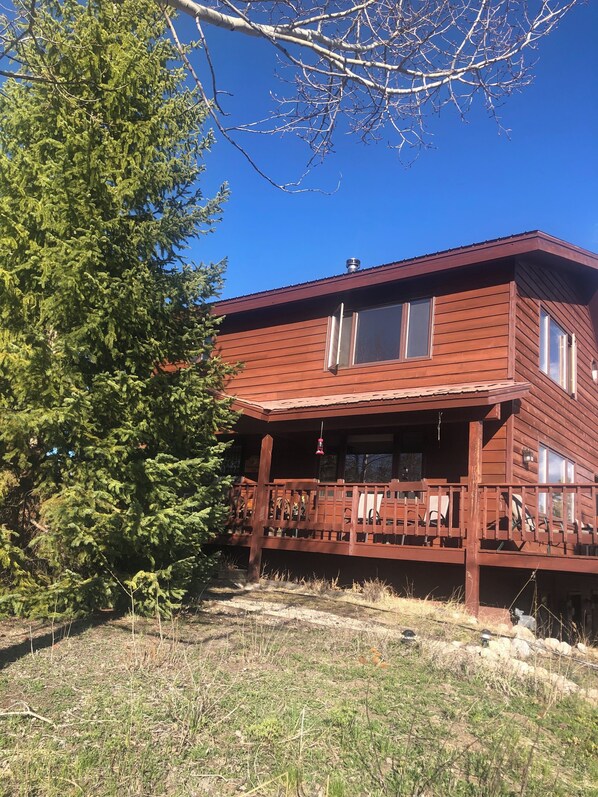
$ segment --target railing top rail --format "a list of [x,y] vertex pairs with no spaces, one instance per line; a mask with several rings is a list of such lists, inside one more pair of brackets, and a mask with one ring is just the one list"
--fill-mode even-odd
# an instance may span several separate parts
[[[414,487],[415,482],[391,482],[379,483],[341,482],[334,481],[330,482],[315,482],[309,485],[309,489],[318,489],[324,487],[328,488],[335,487],[342,489],[350,489],[354,488],[374,490],[375,489],[395,491],[417,491]],[[428,482],[424,486],[420,488],[420,491],[454,488],[466,489],[467,485],[463,483],[448,483],[436,484]],[[288,484],[278,482],[271,482],[267,484],[268,487],[280,490],[289,489],[299,489],[291,484],[291,479]],[[301,481],[305,483],[306,479]]]
[[479,487],[486,488],[493,488],[506,490],[511,489],[520,491],[524,489],[529,490],[552,488],[564,489],[589,488],[598,489],[598,483],[594,482],[579,482],[565,483],[561,482],[555,483],[546,482],[538,483],[516,483],[498,482],[494,483],[482,482]]
[[[399,491],[418,491],[413,482],[391,482],[379,483],[347,482],[321,482],[305,480],[289,480],[286,484],[280,481],[270,482],[265,486],[279,491],[288,490],[316,490],[324,487],[328,489],[332,488],[347,489]],[[481,482],[479,486],[486,489],[514,490],[518,491],[527,490],[531,491],[551,489],[564,490],[585,489],[598,490],[598,482],[550,483]],[[437,484],[428,482],[419,491],[433,491],[453,489],[467,490],[469,486],[465,483],[457,482]],[[256,486],[252,484],[234,484],[232,488],[252,488]]]

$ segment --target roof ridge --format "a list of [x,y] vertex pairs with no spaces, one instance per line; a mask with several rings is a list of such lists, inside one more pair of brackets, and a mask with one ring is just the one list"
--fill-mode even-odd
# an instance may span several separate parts
[[[398,280],[404,276],[400,272],[404,270],[406,276],[418,277],[417,272],[412,275],[407,273],[419,266],[424,270],[427,264],[440,261],[434,270],[441,270],[476,265],[466,257],[480,252],[480,264],[484,259],[481,254],[486,251],[486,260],[499,259],[518,254],[509,251],[509,245],[522,245],[531,242],[528,250],[522,250],[519,254],[541,250],[547,253],[582,264],[589,259],[593,262],[584,263],[598,270],[598,255],[538,230],[529,231],[429,253],[364,268],[352,273],[338,273],[300,283],[295,283],[219,300],[213,306],[224,313],[246,309],[250,306],[268,306],[263,301],[270,297],[287,295],[282,301],[296,301],[300,291],[313,291],[319,286],[342,282],[343,288],[348,290],[357,287],[363,276],[392,270]],[[463,254],[464,263],[448,264],[451,259]],[[506,247],[505,252],[501,251],[500,247]],[[497,252],[491,251],[496,247]]]

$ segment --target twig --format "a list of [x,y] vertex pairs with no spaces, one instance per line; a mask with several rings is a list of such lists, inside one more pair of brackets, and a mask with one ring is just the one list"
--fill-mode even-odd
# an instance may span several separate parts
[[256,786],[249,791],[245,793],[246,797],[255,794],[278,781],[282,781],[286,779],[287,782],[286,785],[288,789],[288,773],[284,773]]
[[23,709],[19,710],[0,712],[0,718],[15,716],[21,716],[36,719],[56,727],[53,721],[35,712],[25,703],[23,703]]

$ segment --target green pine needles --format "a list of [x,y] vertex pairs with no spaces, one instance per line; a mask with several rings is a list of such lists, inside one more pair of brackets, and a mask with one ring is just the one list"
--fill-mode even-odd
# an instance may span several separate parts
[[171,612],[205,575],[208,561],[200,546],[222,526],[227,481],[219,475],[223,446],[214,435],[233,422],[228,404],[217,397],[230,371],[217,357],[208,357],[217,325],[206,303],[220,288],[222,267],[187,264],[182,257],[186,241],[207,226],[218,212],[225,193],[205,202],[197,187],[202,154],[211,140],[200,132],[207,112],[197,95],[186,89],[158,7],[143,0],[44,0],[37,5],[36,38],[24,35],[20,46],[29,79],[5,81],[0,98],[0,611],[42,615],[89,611],[97,607],[131,605],[143,613]]

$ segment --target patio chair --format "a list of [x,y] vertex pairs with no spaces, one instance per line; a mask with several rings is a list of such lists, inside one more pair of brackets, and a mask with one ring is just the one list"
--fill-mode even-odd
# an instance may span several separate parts
[[380,510],[383,494],[379,493],[375,494],[366,492],[360,494],[358,506],[358,522],[371,524],[380,522]]
[[420,518],[419,525],[436,527],[439,525],[448,526],[449,495],[431,495],[428,501],[427,510],[423,518]]
[[[417,522],[417,526],[431,527],[448,526],[449,495],[430,495],[427,500],[425,513],[419,516]],[[428,546],[428,535],[425,535],[423,544]],[[401,537],[401,545],[405,544],[405,533]],[[409,521],[408,525],[415,525],[413,521]]]
[[[360,494],[358,508],[358,523],[363,524],[372,525],[381,523],[380,509],[383,495],[382,493],[372,493],[366,492]],[[367,541],[367,531],[358,535],[358,540],[363,541]],[[372,541],[376,540],[376,536],[372,536]]]
[[[524,514],[523,509],[523,498],[521,494],[517,493],[511,493],[510,512],[511,510],[511,531],[517,530],[521,532],[526,531],[535,535],[537,528],[536,522],[526,506]],[[522,550],[526,542],[524,539],[519,546],[513,539],[512,543],[518,551]],[[509,494],[505,492],[501,496],[508,507],[509,501]],[[506,540],[502,540],[496,550],[501,551],[505,546]],[[544,520],[540,520],[538,525],[546,525]]]
[[[525,506],[525,528],[524,530],[523,509],[523,499],[521,494],[515,493],[511,493],[511,530],[528,531],[535,534],[536,528],[536,524],[534,518]],[[508,494],[505,494],[505,501],[508,501]]]
[[[370,525],[381,523],[380,510],[383,495],[382,491],[376,494],[362,491],[359,495],[357,514],[357,522],[361,525],[369,524]],[[348,507],[345,511],[344,519],[345,523],[351,523],[351,508]],[[347,532],[337,534],[337,539],[348,539]],[[368,536],[364,533],[360,533],[358,537],[358,541],[362,541]]]
[[[598,556],[598,546],[592,542],[589,543],[584,542],[576,544],[575,548],[575,553],[588,556]],[[576,530],[581,534],[590,535],[593,541],[596,539],[596,531],[590,520],[582,519],[579,525],[575,523]]]
[[[418,525],[422,526],[431,527],[448,526],[449,495],[430,495],[427,504],[427,509],[423,517],[419,517]],[[427,546],[429,544],[428,535],[424,536],[424,545]]]

